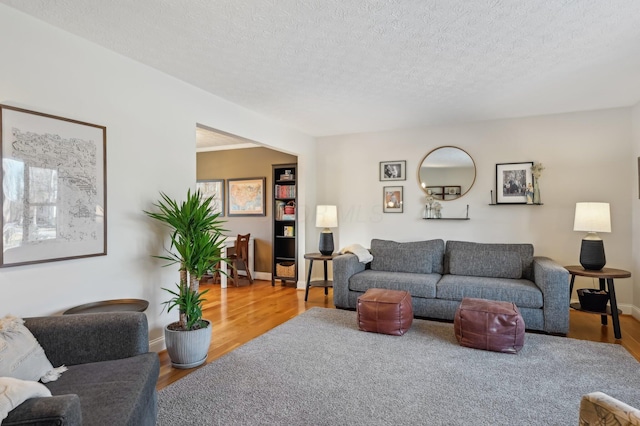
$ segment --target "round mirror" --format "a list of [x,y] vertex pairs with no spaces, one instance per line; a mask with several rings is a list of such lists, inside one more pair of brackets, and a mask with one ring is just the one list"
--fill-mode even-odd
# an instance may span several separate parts
[[444,201],[454,200],[467,193],[474,183],[476,175],[475,163],[469,154],[465,151],[459,148],[450,146],[443,146],[433,150],[426,155],[421,162],[418,169],[418,180],[421,187],[426,194],[431,195],[437,200]]

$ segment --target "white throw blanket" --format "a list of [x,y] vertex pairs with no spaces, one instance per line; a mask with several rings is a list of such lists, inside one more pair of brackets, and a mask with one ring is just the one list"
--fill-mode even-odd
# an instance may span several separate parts
[[352,244],[345,247],[339,252],[340,254],[351,253],[357,256],[360,263],[367,263],[373,260],[373,257],[369,250],[359,244]]

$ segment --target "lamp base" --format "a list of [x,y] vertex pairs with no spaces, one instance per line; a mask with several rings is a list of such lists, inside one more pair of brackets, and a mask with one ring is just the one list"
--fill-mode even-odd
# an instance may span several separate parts
[[580,263],[585,270],[600,270],[606,265],[606,260],[603,242],[602,240],[583,239],[581,244]]
[[332,232],[322,232],[320,235],[319,246],[319,250],[322,255],[327,255],[327,256],[332,254],[334,250],[334,245],[333,236]]

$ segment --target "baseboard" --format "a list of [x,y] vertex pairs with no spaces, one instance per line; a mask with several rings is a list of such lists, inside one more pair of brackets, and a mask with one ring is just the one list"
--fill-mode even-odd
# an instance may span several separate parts
[[149,350],[152,352],[157,352],[155,353],[161,352],[161,351],[166,349],[165,341],[164,336],[154,339],[149,342]]
[[256,271],[255,273],[254,271],[254,279],[270,281],[272,278],[272,274],[267,272],[260,272]]

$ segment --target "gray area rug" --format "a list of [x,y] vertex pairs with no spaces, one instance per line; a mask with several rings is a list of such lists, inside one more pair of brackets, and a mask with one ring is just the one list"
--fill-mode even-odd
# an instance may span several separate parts
[[408,333],[400,337],[358,331],[355,312],[321,308],[313,308],[185,377],[159,392],[159,425],[459,425],[578,425],[579,400],[584,393],[601,391],[640,408],[640,365],[622,346],[537,334],[527,333],[524,347],[518,355],[502,354],[460,347],[455,338],[452,324],[415,319]]

